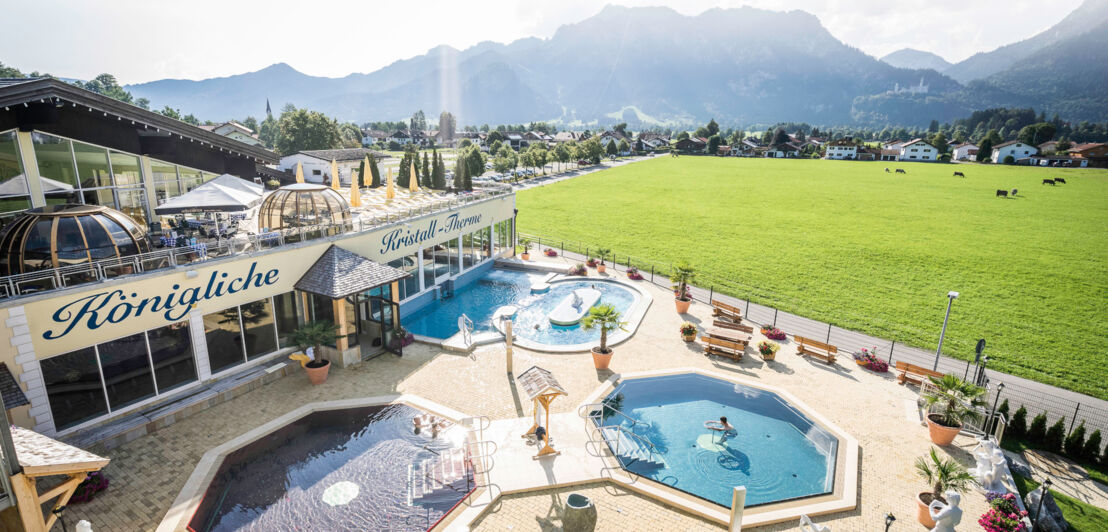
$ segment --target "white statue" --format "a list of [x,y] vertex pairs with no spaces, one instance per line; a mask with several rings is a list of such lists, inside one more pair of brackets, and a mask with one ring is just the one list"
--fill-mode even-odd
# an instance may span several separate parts
[[86,520],[82,520],[77,523],[76,528],[76,532],[92,532],[92,528],[90,522]]
[[936,523],[930,532],[955,532],[955,526],[959,524],[961,520],[963,511],[959,508],[960,500],[960,495],[956,492],[952,491],[948,491],[943,494],[948,502],[947,505],[936,499],[929,506],[929,512],[932,519]]
[[803,532],[831,532],[830,527],[816,524],[812,522],[810,518],[806,515],[802,515],[800,519],[800,530]]
[[975,447],[973,453],[977,465],[969,471],[975,478],[984,491],[1003,492],[1007,491],[1002,482],[1004,468],[1007,462],[1004,453],[992,439],[979,439],[979,444]]

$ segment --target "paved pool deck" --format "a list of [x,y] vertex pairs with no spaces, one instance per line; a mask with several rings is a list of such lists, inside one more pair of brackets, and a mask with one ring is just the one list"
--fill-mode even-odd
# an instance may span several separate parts
[[[775,361],[766,363],[750,348],[740,363],[705,356],[699,345],[683,343],[678,334],[679,323],[686,320],[705,326],[711,323],[710,307],[695,303],[686,316],[676,314],[668,291],[642,282],[655,299],[634,337],[617,347],[610,371],[596,371],[589,353],[565,354],[541,353],[515,347],[513,361],[517,375],[535,364],[550,370],[570,395],[553,402],[553,414],[576,414],[576,407],[613,374],[693,367],[785,389],[859,441],[858,504],[855,509],[815,518],[835,531],[878,530],[888,511],[898,516],[894,530],[922,529],[915,523],[916,493],[927,488],[914,471],[913,462],[931,447],[926,428],[910,416],[917,391],[897,384],[892,374],[878,375],[858,366],[845,353],[833,367],[797,356],[794,343],[784,341]],[[67,524],[88,518],[96,531],[154,530],[206,451],[293,410],[306,403],[394,394],[413,394],[466,414],[488,416],[511,438],[518,418],[531,416],[531,404],[506,371],[506,350],[502,344],[482,346],[469,356],[420,343],[406,348],[402,358],[387,354],[345,369],[333,368],[327,384],[312,387],[305,376],[295,373],[104,453],[112,460],[106,470],[112,486],[90,503],[71,506],[65,514]],[[720,530],[718,525],[617,486],[596,482],[573,488],[555,488],[501,497],[474,520],[474,530],[559,530],[563,497],[572,490],[586,493],[598,503],[598,530]],[[972,491],[963,499],[963,527],[970,528],[986,508],[983,495]],[[940,451],[971,467],[972,439],[960,437],[955,444]],[[795,530],[796,523],[780,523],[755,530]],[[565,464],[575,461],[566,446]],[[561,259],[543,260],[548,263],[570,265]]]

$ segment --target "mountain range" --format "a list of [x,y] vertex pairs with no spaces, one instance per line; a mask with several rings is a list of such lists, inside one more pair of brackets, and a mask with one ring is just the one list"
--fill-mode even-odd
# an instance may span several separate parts
[[1108,100],[1102,87],[1108,86],[1108,0],[1088,0],[1059,24],[1035,36],[950,65],[934,54],[905,49],[879,60],[834,38],[814,15],[801,11],[776,12],[752,8],[712,9],[691,17],[663,7],[605,7],[598,15],[561,27],[549,39],[527,38],[507,44],[484,42],[463,50],[441,45],[422,55],[395,62],[374,72],[335,78],[308,76],[281,62],[251,73],[201,80],[168,79],[127,86],[135,97],[147,97],[156,109],[168,105],[203,119],[218,120],[262,115],[267,98],[277,110],[286,103],[323,112],[344,121],[401,120],[420,108],[431,117],[446,109],[457,115],[459,124],[516,123],[544,120],[569,126],[626,121],[633,126],[700,124],[713,117],[721,123],[737,125],[800,121],[816,124],[922,125],[933,119],[949,121],[978,109],[1003,106],[1029,106],[1073,120],[1108,120]]

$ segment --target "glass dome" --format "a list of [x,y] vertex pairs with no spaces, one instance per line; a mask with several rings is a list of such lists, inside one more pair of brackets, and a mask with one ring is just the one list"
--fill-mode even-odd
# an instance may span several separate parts
[[145,253],[151,250],[146,228],[123,213],[104,206],[73,204],[59,204],[27,210],[6,227],[0,235],[0,275],[4,276]]
[[258,212],[258,228],[262,231],[277,231],[286,229],[335,225],[341,226],[350,223],[350,208],[347,200],[334,190],[324,185],[312,184],[295,184],[282,187],[268,195],[264,200]]

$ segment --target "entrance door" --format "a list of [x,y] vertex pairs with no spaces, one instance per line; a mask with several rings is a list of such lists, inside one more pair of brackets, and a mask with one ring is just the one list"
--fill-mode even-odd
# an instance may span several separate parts
[[400,355],[402,351],[399,341],[394,341],[393,322],[393,316],[397,315],[398,304],[379,296],[358,294],[358,327],[359,343],[363,360],[367,359],[383,351],[387,351]]

